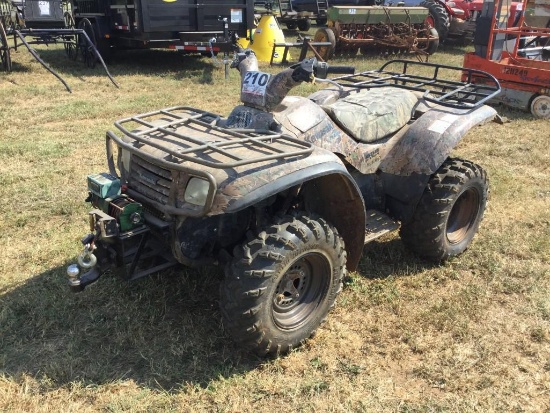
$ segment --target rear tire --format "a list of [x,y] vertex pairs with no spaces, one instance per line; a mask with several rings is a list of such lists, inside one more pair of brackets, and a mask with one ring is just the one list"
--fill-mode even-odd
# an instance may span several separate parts
[[267,228],[256,237],[243,245],[235,248],[234,257],[226,268],[226,276],[221,288],[221,307],[226,327],[236,342],[262,356],[284,354],[308,339],[325,319],[342,287],[342,280],[346,272],[346,254],[343,241],[336,229],[321,218],[300,214],[296,216],[286,216]]
[[418,5],[428,9],[431,19],[434,24],[431,26],[435,28],[439,36],[439,42],[444,43],[448,36],[450,27],[450,19],[448,14],[444,6],[440,4],[436,1],[430,0],[425,0]]
[[467,249],[477,231],[484,214],[488,197],[488,180],[486,172],[479,166],[471,162],[455,158],[448,158],[430,179],[419,202],[411,221],[402,225],[400,232],[403,242],[412,250],[422,256],[435,261],[440,261],[460,254]]

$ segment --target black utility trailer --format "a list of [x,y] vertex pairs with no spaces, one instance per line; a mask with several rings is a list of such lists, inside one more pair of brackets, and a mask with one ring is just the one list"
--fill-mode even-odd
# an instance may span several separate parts
[[235,40],[235,36],[245,37],[248,30],[254,27],[254,2],[250,0],[232,0],[228,1],[218,0],[73,0],[73,10],[76,27],[85,31],[103,56],[108,57],[114,49],[134,49],[165,48],[191,52],[216,53],[223,50]]

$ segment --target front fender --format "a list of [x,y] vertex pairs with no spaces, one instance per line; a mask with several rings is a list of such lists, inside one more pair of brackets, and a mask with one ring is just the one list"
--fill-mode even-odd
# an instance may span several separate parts
[[306,210],[313,212],[326,219],[334,225],[344,240],[348,257],[347,266],[348,270],[356,270],[364,244],[366,219],[364,201],[357,185],[340,160],[332,153],[316,148],[313,155],[304,160],[299,164],[288,165],[283,170],[277,169],[262,170],[257,176],[253,173],[236,177],[219,188],[224,194],[231,197],[224,210],[225,213],[234,213],[240,211],[274,195],[296,186],[301,186],[301,195],[304,200]]

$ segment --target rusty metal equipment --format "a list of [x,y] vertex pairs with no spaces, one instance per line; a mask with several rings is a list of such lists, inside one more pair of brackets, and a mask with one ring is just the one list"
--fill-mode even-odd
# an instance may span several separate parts
[[363,55],[375,52],[385,53],[398,51],[415,53],[425,56],[431,55],[437,50],[439,43],[439,38],[436,30],[427,23],[428,9],[420,7],[353,6],[355,7],[335,6],[328,9],[328,27],[318,29],[313,40],[317,42],[330,42],[331,46],[321,47],[317,50],[324,60],[328,60],[334,54],[356,55],[359,50]]
[[67,90],[71,93],[71,88],[64,79],[47,64],[41,58],[32,45],[63,44],[67,56],[72,59],[76,59],[80,55],[88,66],[93,67],[97,61],[101,63],[111,81],[118,87],[116,82],[109,72],[101,56],[85,30],[75,27],[71,4],[65,0],[24,0],[18,1],[0,0],[0,61],[2,70],[8,72],[12,70],[10,50],[16,50],[21,45],[27,48],[33,57],[45,68],[63,83]]

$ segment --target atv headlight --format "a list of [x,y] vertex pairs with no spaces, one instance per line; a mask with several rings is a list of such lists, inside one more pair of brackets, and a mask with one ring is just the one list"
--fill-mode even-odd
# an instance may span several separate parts
[[205,206],[209,190],[209,181],[195,177],[192,177],[189,181],[186,188],[184,195],[184,201],[194,205],[201,206]]

